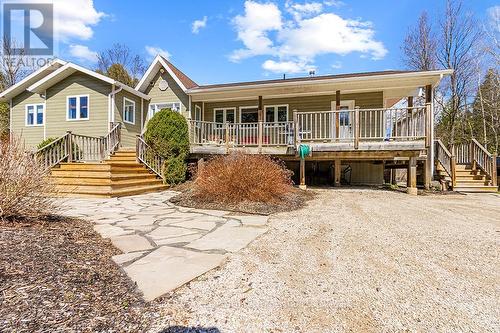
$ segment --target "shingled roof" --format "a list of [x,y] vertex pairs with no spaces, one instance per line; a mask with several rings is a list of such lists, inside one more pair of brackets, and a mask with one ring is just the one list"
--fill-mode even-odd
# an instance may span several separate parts
[[199,87],[198,84],[191,79],[166,59],[162,56],[163,61],[169,66],[172,71],[187,89],[191,89],[194,88]]

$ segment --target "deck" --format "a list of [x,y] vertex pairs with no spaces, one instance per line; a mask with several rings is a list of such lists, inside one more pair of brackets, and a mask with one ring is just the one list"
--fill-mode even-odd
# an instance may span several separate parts
[[430,133],[432,112],[429,103],[425,106],[401,108],[363,109],[308,112],[293,111],[293,121],[245,123],[221,123],[191,120],[189,124],[191,150],[191,154],[225,154],[235,151],[240,151],[250,154],[296,155],[299,145],[309,145],[315,153],[341,152],[420,151],[429,147],[431,142],[431,137]]

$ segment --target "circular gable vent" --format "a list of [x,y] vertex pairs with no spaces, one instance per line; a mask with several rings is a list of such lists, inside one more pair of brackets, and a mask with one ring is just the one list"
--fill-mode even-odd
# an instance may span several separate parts
[[168,87],[168,82],[166,80],[162,79],[159,83],[159,88],[162,92],[163,91],[167,90],[169,86]]

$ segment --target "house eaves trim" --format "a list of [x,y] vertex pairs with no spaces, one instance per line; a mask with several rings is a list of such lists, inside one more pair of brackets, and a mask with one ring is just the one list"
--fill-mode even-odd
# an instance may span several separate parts
[[306,81],[307,80],[299,81],[292,81],[286,82],[286,79],[282,82],[247,84],[238,85],[236,84],[231,86],[208,88],[194,88],[187,90],[187,93],[191,95],[214,92],[242,91],[256,89],[282,87],[293,86],[314,85],[350,82],[358,82],[374,80],[380,80],[401,79],[405,78],[409,79],[413,78],[437,76],[437,84],[444,76],[453,74],[453,69],[444,69],[446,70],[425,71],[404,73],[361,76],[357,77],[341,78],[329,78]]
[[23,86],[24,86],[30,81],[34,78],[48,69],[56,65],[64,66],[66,63],[65,61],[56,58],[49,63],[35,71],[19,82],[0,93],[0,100],[10,99],[16,96],[27,89],[22,89],[22,91],[11,96],[9,95]]
[[[186,93],[188,90],[177,76],[163,59],[160,55],[157,55],[137,85],[135,89],[142,92],[146,89],[149,84],[148,80],[153,79],[150,77],[154,70],[158,71],[162,67],[164,68],[184,92]],[[161,67],[157,68],[158,63]]]
[[[71,63],[66,63],[65,65],[55,71],[36,83],[27,88],[28,91],[35,92],[41,92],[38,90],[43,90],[60,81],[56,78],[63,74],[67,71],[70,71],[70,74],[66,76],[66,77],[76,72],[80,72],[93,77],[104,82],[121,87],[126,91],[144,99],[150,100],[150,97],[140,92],[129,86],[104,75],[98,73],[90,70],[78,65]],[[57,80],[53,83],[50,82],[54,80]]]

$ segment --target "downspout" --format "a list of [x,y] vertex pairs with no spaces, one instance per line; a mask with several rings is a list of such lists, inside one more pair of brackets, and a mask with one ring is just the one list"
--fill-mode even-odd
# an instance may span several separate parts
[[44,133],[44,140],[48,139],[47,138],[46,132],[47,116],[46,118],[47,103],[47,92],[45,89],[44,94],[44,104],[43,117],[44,125],[43,129]]
[[12,97],[9,101],[9,108],[10,106],[9,113],[9,137],[12,141],[13,135],[12,129],[13,125],[12,123],[13,117],[13,106]]
[[144,126],[144,100],[141,96],[141,134],[143,134]]
[[108,96],[108,131],[112,130],[111,129],[111,123],[115,123],[115,114],[114,110],[115,104],[115,95],[120,92],[123,88],[124,87],[119,87],[119,89],[115,91],[115,86],[113,83],[111,92]]

